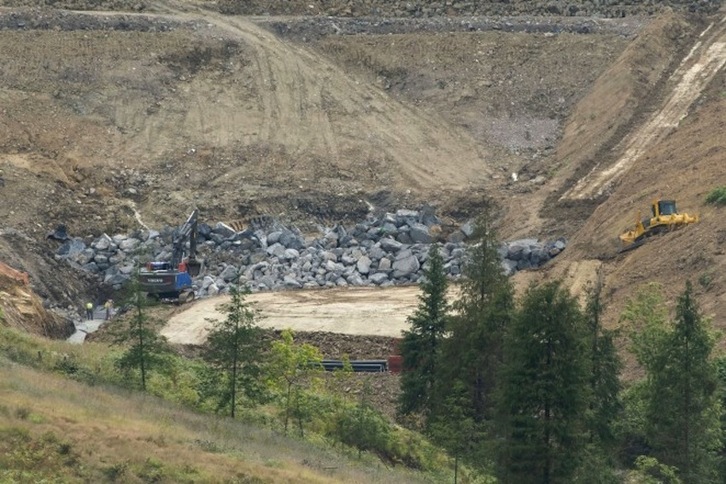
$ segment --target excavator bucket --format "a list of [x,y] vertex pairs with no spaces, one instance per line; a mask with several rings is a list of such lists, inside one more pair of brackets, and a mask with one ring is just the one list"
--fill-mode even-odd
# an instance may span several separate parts
[[187,272],[191,275],[190,276],[194,277],[198,276],[201,271],[202,265],[203,265],[201,261],[197,260],[189,260],[186,264],[187,268]]

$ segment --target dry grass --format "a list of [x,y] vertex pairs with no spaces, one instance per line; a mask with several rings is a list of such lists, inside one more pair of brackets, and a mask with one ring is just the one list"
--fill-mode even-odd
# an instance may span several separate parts
[[199,482],[424,482],[424,477],[408,472],[391,470],[342,457],[329,450],[282,437],[271,432],[232,420],[195,414],[155,398],[108,388],[89,387],[60,377],[43,373],[0,359],[0,436],[0,481],[52,479],[56,481]]

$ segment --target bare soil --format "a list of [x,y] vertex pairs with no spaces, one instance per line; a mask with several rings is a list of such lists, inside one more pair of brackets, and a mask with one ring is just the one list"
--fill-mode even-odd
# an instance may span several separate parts
[[[351,335],[366,335],[399,338],[408,327],[406,320],[416,307],[419,290],[417,286],[383,289],[361,288],[253,293],[247,299],[260,313],[262,317],[258,322],[261,327],[281,330],[290,329],[296,332],[324,332]],[[161,332],[170,342],[180,344],[201,344],[205,341],[210,319],[215,320],[225,319],[219,307],[230,300],[227,295],[202,300],[172,316]]]
[[[429,203],[455,224],[475,216],[488,198],[496,201],[502,238],[567,236],[572,242],[564,254],[542,270],[518,274],[514,280],[521,289],[534,280],[563,277],[578,294],[600,269],[606,282],[608,326],[617,327],[619,311],[640,282],[660,281],[672,297],[693,280],[704,310],[718,328],[726,327],[726,293],[723,276],[726,224],[722,209],[704,204],[705,194],[726,181],[723,165],[726,92],[723,13],[711,17],[666,11],[656,18],[625,19],[622,26],[577,33],[570,31],[460,31],[400,21],[401,31],[330,33],[330,18],[302,24],[294,18],[253,18],[223,15],[192,2],[143,2],[142,14],[89,11],[85,13],[44,9],[0,8],[0,166],[0,224],[20,234],[0,237],[0,259],[30,273],[32,287],[54,305],[80,304],[91,290],[78,272],[52,259],[53,243],[44,236],[61,222],[76,236],[123,233],[140,225],[178,224],[195,205],[209,222],[268,214],[305,227],[359,219],[370,210],[387,210]],[[396,336],[416,302],[416,288],[398,288],[376,293],[283,293],[258,296],[272,327]],[[676,199],[682,211],[700,213],[701,223],[657,238],[635,251],[617,256],[617,237],[658,196]],[[189,309],[197,315],[166,330],[180,342],[197,342],[204,332],[200,325],[216,302],[204,301]]]

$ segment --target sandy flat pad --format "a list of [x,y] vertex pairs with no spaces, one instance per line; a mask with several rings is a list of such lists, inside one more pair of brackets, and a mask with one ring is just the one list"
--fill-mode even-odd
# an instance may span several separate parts
[[[406,320],[418,306],[419,286],[385,288],[365,288],[310,290],[252,294],[246,299],[262,312],[258,323],[262,328],[291,329],[295,331],[330,332],[348,334],[399,337],[408,326]],[[170,342],[178,344],[203,344],[210,325],[209,319],[223,319],[224,315],[218,310],[218,306],[228,301],[228,295],[197,301],[181,312],[172,317],[161,332]]]

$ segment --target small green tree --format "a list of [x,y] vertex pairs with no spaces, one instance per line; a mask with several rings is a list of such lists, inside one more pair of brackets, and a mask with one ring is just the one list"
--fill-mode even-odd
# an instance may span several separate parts
[[215,371],[217,382],[221,384],[217,387],[218,409],[228,407],[230,417],[235,418],[237,407],[243,396],[245,404],[254,405],[263,393],[263,386],[260,382],[264,344],[262,331],[256,324],[257,313],[245,299],[249,292],[247,288],[230,285],[230,302],[221,306],[227,317],[223,320],[211,320],[213,326],[208,335],[206,349],[203,356]]
[[579,463],[585,437],[585,413],[589,385],[586,334],[583,317],[578,302],[556,281],[538,286],[530,286],[522,301],[522,305],[507,336],[506,355],[500,389],[500,400],[504,440],[499,447],[502,465],[500,474],[504,482],[538,482],[545,483],[568,482]]
[[407,319],[412,328],[405,332],[400,347],[401,355],[403,359],[403,372],[401,376],[401,394],[399,400],[399,412],[404,415],[419,411],[430,412],[430,400],[436,374],[436,367],[446,326],[448,304],[446,299],[447,281],[443,266],[443,261],[438,244],[432,244],[429,250],[427,265],[423,273],[423,281],[420,285],[419,305],[413,315]]
[[384,451],[387,446],[390,432],[390,427],[383,416],[372,407],[370,403],[371,389],[369,379],[366,379],[359,394],[359,400],[356,405],[351,408],[342,406],[334,417],[334,432],[336,436],[342,443],[355,447],[358,451],[358,458],[360,458],[363,451],[372,450]]
[[[283,414],[284,432],[287,435],[290,418],[296,418],[301,436],[303,432],[303,422],[309,415],[311,409],[306,404],[307,400],[304,395],[301,386],[306,379],[315,379],[322,370],[322,356],[318,348],[308,344],[295,345],[292,330],[284,330],[281,335],[281,339],[277,340],[272,343],[268,372],[268,385],[282,396],[284,410]],[[317,384],[313,380],[311,384]]]
[[[499,436],[495,435],[493,423],[496,419],[495,397],[504,351],[504,337],[513,317],[514,309],[514,297],[511,283],[503,272],[496,234],[491,222],[489,212],[485,211],[477,221],[473,241],[467,250],[460,295],[453,305],[454,310],[447,327],[447,337],[443,340],[432,401],[432,414],[429,421],[435,421],[439,426],[446,421],[449,410],[446,401],[453,386],[461,385],[461,393],[458,405],[462,414],[473,420],[472,443],[460,457],[479,468],[488,468]],[[469,403],[465,409],[465,399]]]
[[165,338],[159,334],[158,330],[162,324],[159,320],[149,317],[148,312],[150,301],[142,291],[139,281],[139,272],[138,267],[126,287],[125,304],[131,306],[131,316],[128,324],[119,324],[112,329],[113,343],[127,347],[120,357],[116,362],[116,366],[129,378],[134,370],[138,372],[141,390],[146,390],[148,373],[154,369],[162,370],[168,366],[171,350]]

